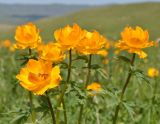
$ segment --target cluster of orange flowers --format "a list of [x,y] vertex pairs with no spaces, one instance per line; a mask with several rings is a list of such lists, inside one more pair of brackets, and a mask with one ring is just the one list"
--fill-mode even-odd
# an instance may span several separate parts
[[60,70],[59,66],[52,67],[53,62],[54,63],[58,63],[64,60],[65,56],[65,51],[70,50],[75,50],[79,53],[84,55],[91,54],[99,54],[104,55],[103,48],[107,42],[105,38],[96,31],[90,32],[86,30],[81,29],[77,24],[74,24],[71,28],[68,24],[65,28],[59,29],[54,32],[54,36],[56,40],[55,42],[50,42],[46,44],[42,43],[42,38],[41,40],[39,29],[37,29],[35,25],[31,23],[28,23],[28,24],[20,26],[17,27],[16,32],[15,38],[16,40],[17,41],[15,45],[17,49],[36,49],[40,58],[37,60],[30,59],[27,64],[26,67],[22,68],[20,72],[21,73],[16,76],[20,81],[22,86],[32,92],[38,95],[42,95],[47,90],[55,87],[58,86],[60,81],[61,81]]
[[[41,38],[39,29],[32,23],[28,23],[28,24],[17,27],[15,37],[16,41],[15,48],[20,49],[36,49],[39,56],[39,60],[32,60],[34,59],[29,60],[25,68],[22,68],[20,72],[17,77],[21,82],[20,84],[25,88],[33,92],[38,95],[42,94],[47,90],[54,87],[58,86],[62,78],[61,78],[60,74],[60,70],[59,66],[52,67],[52,63],[59,63],[65,59],[65,52],[68,50],[74,50],[83,55],[98,54],[104,56],[108,55],[105,49],[109,49],[110,45],[108,41],[101,35],[96,31],[90,32],[86,30],[82,29],[75,23],[72,27],[68,25],[66,27],[59,29],[54,32],[55,42],[50,42],[46,44],[42,43],[42,38]],[[141,29],[143,28],[137,27],[133,29],[127,26],[121,34],[122,38],[119,42],[114,45],[120,50],[126,50],[130,53],[136,53],[140,58],[144,58],[148,55],[141,49],[155,45],[153,41],[149,42],[149,35],[148,31]],[[98,90],[101,87],[94,82],[88,89]]]

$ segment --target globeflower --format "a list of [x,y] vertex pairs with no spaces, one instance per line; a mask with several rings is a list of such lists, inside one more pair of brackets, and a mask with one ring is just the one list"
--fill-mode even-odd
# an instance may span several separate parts
[[42,44],[38,46],[37,50],[39,54],[39,58],[47,61],[52,61],[53,63],[57,63],[61,61],[65,58],[65,56],[61,48],[61,45],[57,43],[53,43],[51,42],[46,45]]
[[155,77],[157,77],[159,75],[159,71],[155,68],[149,68],[148,71],[148,76],[152,78]]
[[39,34],[40,30],[39,32],[39,28],[38,30],[35,25],[31,23],[26,24],[21,26],[18,26],[16,30],[15,39],[17,42],[16,41],[16,45],[15,47],[19,49],[23,49],[28,48],[32,49],[37,47],[38,44],[41,43],[41,38]]
[[[104,46],[106,42],[106,39],[96,31],[92,32],[89,32],[85,31],[87,32],[83,40],[80,41],[76,48],[79,53],[87,55],[90,54],[103,54],[104,56],[104,51],[101,51]],[[106,52],[105,55],[107,54]]]
[[65,27],[61,29],[56,30],[54,33],[55,38],[57,42],[61,45],[64,50],[74,49],[80,41],[84,38],[85,32],[85,31],[80,28],[77,24],[74,24],[73,27],[71,27],[68,25]]
[[104,49],[99,51],[96,53],[104,57],[108,55],[108,54],[107,50]]
[[4,40],[2,44],[3,47],[10,48],[10,47],[12,44],[10,40]]
[[149,35],[148,31],[141,29],[143,28],[137,27],[134,29],[133,29],[130,27],[126,27],[122,33],[121,34],[122,40],[119,41],[115,46],[115,47],[120,49],[121,50],[126,50],[130,53],[134,53],[138,55],[139,55],[140,58],[144,58],[148,56],[147,55],[143,50],[142,52],[142,49],[153,46],[154,44],[153,40],[152,42],[149,42]]
[[52,63],[50,62],[45,61],[41,60],[36,60],[30,59],[28,62],[26,67],[22,68],[20,72],[16,77],[20,82],[20,85],[26,89],[30,91],[31,91],[37,95],[41,95],[45,93],[48,89],[54,88],[58,86],[61,80],[60,71],[59,67],[58,66],[52,67]]
[[87,90],[89,90],[89,95],[93,96],[98,92],[101,90],[101,85],[99,84],[100,83],[94,82],[92,83],[87,86]]

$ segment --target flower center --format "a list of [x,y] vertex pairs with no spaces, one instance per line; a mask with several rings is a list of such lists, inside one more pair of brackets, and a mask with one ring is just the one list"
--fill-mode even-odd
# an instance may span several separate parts
[[29,73],[29,77],[28,75],[29,82],[30,81],[34,83],[39,83],[44,81],[48,79],[49,75],[47,74],[42,74],[38,73],[40,74]]

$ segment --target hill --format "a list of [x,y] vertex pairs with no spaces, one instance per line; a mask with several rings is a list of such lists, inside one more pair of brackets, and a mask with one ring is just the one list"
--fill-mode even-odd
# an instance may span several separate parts
[[[149,30],[151,38],[153,40],[159,37],[160,37],[160,33],[159,29],[160,23],[159,18],[160,20],[160,3],[142,3],[138,4],[133,4],[119,5],[105,6],[97,7],[81,11],[67,16],[55,18],[48,18],[40,20],[35,22],[41,30],[41,33],[44,41],[53,40],[53,31],[58,28],[62,27],[68,24],[78,23],[81,27],[86,28],[92,30],[96,29],[97,30],[106,36],[111,39],[117,40],[118,39],[120,35],[119,34],[123,29],[126,26],[141,26],[146,29]],[[0,37],[5,38],[12,37],[13,39],[13,31],[7,31],[9,32],[4,34]]]
[[90,7],[86,5],[69,5],[57,4],[45,5],[41,5],[19,4],[0,4],[0,24],[18,24],[23,23],[29,21],[34,21],[43,18],[51,16],[55,17],[56,16],[62,16],[66,14],[67,14],[81,10],[85,8],[86,8]]

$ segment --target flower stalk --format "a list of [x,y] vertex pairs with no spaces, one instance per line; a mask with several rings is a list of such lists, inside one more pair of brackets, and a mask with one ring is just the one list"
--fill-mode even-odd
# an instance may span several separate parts
[[53,124],[56,124],[56,121],[54,111],[52,106],[51,101],[49,97],[48,92],[46,92],[46,98],[48,103],[48,107],[49,107],[51,113]]
[[28,91],[29,100],[30,104],[30,108],[31,112],[32,122],[35,123],[35,115],[33,101],[32,92],[30,91]]
[[[113,124],[116,124],[117,122],[118,115],[120,108],[121,103],[123,100],[124,95],[127,87],[130,81],[132,74],[133,73],[129,71],[126,81],[121,93],[120,98],[120,102],[116,107],[115,114],[113,120]],[[134,63],[136,54],[134,53],[130,62],[131,66],[134,66]]]
[[[68,123],[66,110],[64,98],[64,95],[67,88],[67,86],[70,80],[71,71],[72,61],[72,51],[70,48],[69,52],[69,56],[68,69],[67,79],[63,90],[61,94],[60,98],[58,102],[58,105],[59,107],[62,102],[63,106],[64,114],[64,118],[65,124],[67,124]],[[56,115],[57,124],[59,124],[59,111],[57,111],[57,117]]]
[[[86,89],[90,79],[91,69],[91,65],[92,55],[90,53],[89,57],[88,66],[88,70],[86,80],[84,89],[85,88]],[[84,105],[81,105],[80,110],[78,121],[78,124],[81,124],[82,120],[82,116],[84,107]]]
[[[33,99],[32,92],[30,91],[28,91],[28,93],[30,105],[31,115],[32,117],[32,121],[34,124],[36,119],[35,118],[34,106],[33,103]],[[32,51],[29,47],[28,51],[29,53],[27,54],[32,55]]]

